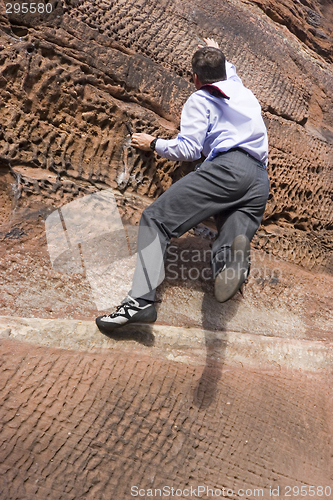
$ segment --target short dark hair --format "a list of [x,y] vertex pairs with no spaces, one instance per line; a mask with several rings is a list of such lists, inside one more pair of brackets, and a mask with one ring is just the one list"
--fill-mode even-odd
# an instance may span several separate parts
[[192,58],[192,67],[193,73],[197,75],[199,79],[202,84],[209,84],[226,79],[225,56],[221,50],[214,47],[207,46],[199,49],[195,52]]

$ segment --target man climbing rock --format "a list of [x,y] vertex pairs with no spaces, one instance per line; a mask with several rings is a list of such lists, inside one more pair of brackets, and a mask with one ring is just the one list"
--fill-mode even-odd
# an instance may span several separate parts
[[268,147],[267,131],[261,115],[261,107],[255,96],[242,83],[233,65],[226,60],[223,53],[212,39],[205,39],[206,46],[198,49],[192,57],[193,78],[196,90],[187,100],[181,114],[180,132],[175,139],[167,140],[143,133],[134,133],[131,145],[145,151],[154,150],[159,155],[174,161],[192,161],[200,159],[202,154],[207,158],[200,166],[174,184],[143,211],[139,226],[138,247],[138,257],[131,291],[114,312],[97,318],[96,323],[101,329],[112,330],[128,323],[156,321],[155,295],[158,278],[163,273],[166,250],[171,238],[179,237],[192,228],[209,217],[214,216],[218,234],[213,244],[211,264],[215,283],[215,296],[218,301],[225,302],[235,295],[248,276],[250,264],[250,243],[262,220],[269,192],[269,182],[267,173]]

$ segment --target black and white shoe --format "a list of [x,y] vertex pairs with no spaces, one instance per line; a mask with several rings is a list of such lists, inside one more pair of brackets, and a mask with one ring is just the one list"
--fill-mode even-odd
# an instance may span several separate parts
[[98,328],[106,330],[113,330],[128,324],[135,323],[151,323],[156,321],[157,317],[157,312],[154,303],[151,302],[141,307],[137,299],[127,296],[116,309],[115,312],[108,315],[104,315],[96,318],[96,323]]
[[225,302],[234,296],[248,277],[250,268],[250,240],[244,235],[239,235],[234,240],[231,246],[229,258],[220,272],[215,279],[215,297],[220,302]]

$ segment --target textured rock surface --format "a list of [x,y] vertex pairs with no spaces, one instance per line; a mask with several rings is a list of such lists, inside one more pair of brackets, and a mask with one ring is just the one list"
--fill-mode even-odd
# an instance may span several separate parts
[[[0,432],[0,486],[3,499],[105,500],[122,498],[131,499],[131,486],[141,488],[141,498],[161,498],[159,494],[149,493],[149,489],[168,487],[178,491],[177,499],[189,496],[185,489],[202,487],[225,490],[224,498],[270,498],[270,488],[275,490],[275,497],[284,498],[289,486],[309,491],[309,484],[321,495],[332,483],[330,432],[332,421],[331,387],[327,369],[333,360],[322,350],[321,362],[318,357],[319,352],[299,343],[292,348],[269,338],[264,349],[262,341],[252,347],[253,339],[217,336],[206,338],[207,355],[193,333],[179,338],[168,336],[174,350],[168,349],[164,337],[161,350],[143,346],[139,349],[127,342],[126,347],[114,344],[112,349],[91,353],[32,346],[25,343],[8,340],[1,341],[1,419],[4,424]],[[78,338],[88,340],[95,328],[91,325],[58,325],[55,321],[50,326],[54,333],[77,330]],[[308,366],[301,369],[299,363],[288,369],[288,354],[293,364],[301,352],[308,361]],[[229,342],[243,346],[242,357],[231,359]],[[207,499],[214,497],[205,489],[195,497]],[[248,362],[247,347],[254,356],[255,366]]]
[[[226,498],[258,498],[254,488],[263,488],[263,498],[271,498],[270,489],[280,487],[279,498],[284,498],[288,487],[315,487],[315,497],[309,492],[302,498],[324,498],[320,487],[332,487],[332,306],[333,282],[332,229],[333,105],[332,35],[333,9],[330,1],[200,0],[68,0],[51,2],[52,13],[6,14],[6,4],[0,2],[0,309],[0,400],[0,500],[114,500],[132,498],[130,487],[183,489],[201,486],[232,489]],[[174,163],[129,147],[131,132],[146,131],[168,138],[176,135],[182,105],[193,89],[189,71],[190,57],[203,36],[215,37],[246,83],[260,100],[269,133],[271,193],[263,223],[254,242],[250,280],[243,293],[224,305],[213,300],[213,284],[207,277],[208,259],[191,256],[209,254],[213,227],[210,220],[176,242],[167,265],[167,278],[158,293],[163,297],[156,326],[129,328],[108,338],[101,335],[91,320],[98,314],[86,272],[67,274],[52,267],[46,245],[45,220],[58,206],[112,186],[124,223],[136,225],[143,207],[194,166]],[[241,497],[240,488],[250,491]],[[206,491],[200,498],[212,498]]]
[[[210,35],[219,41],[229,60],[236,64],[240,75],[261,102],[270,137],[270,161],[271,195],[261,233],[256,240],[256,246],[311,269],[332,272],[332,158],[333,138],[331,4],[317,1],[295,2],[234,1],[230,2],[162,1],[111,2],[80,0],[54,3],[52,13],[38,16],[6,13],[2,5],[1,66],[2,131],[0,145],[3,172],[8,171],[8,160],[17,183],[11,197],[21,206],[39,200],[51,207],[58,206],[96,189],[110,186],[123,192],[155,197],[189,168],[134,150],[128,146],[131,132],[145,130],[166,138],[176,134],[182,105],[193,89],[190,82],[189,63],[200,37]],[[3,209],[2,218],[8,216],[8,204]]]

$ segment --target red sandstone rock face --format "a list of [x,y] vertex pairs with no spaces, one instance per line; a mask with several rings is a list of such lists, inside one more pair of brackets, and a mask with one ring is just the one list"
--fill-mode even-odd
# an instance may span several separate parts
[[116,348],[98,353],[58,350],[6,340],[1,344],[1,419],[4,424],[0,430],[0,491],[4,500],[129,500],[134,498],[132,487],[141,488],[140,498],[164,498],[154,490],[166,486],[179,490],[172,498],[191,498],[186,489],[204,486],[222,491],[214,496],[205,489],[192,498],[266,499],[273,498],[269,491],[275,489],[275,498],[288,498],[289,491],[308,493],[303,498],[310,499],[309,486],[319,494],[313,498],[329,498],[332,485],[330,434],[331,416],[330,386],[327,372],[312,372],[274,368],[267,369],[224,361],[223,344],[215,340],[212,354],[208,352],[206,362],[189,364],[158,356],[153,350]]
[[[264,222],[256,239],[252,273],[243,299],[239,294],[225,305],[214,303],[211,282],[165,280],[157,330],[162,337],[164,324],[192,326],[214,331],[195,337],[188,327],[171,346],[134,345],[135,334],[94,342],[105,342],[110,350],[94,353],[67,351],[30,345],[2,337],[15,336],[15,327],[1,329],[1,421],[5,423],[0,430],[0,496],[5,499],[104,500],[130,498],[130,485],[158,488],[166,484],[181,488],[202,484],[230,488],[263,488],[268,498],[270,487],[298,486],[331,486],[332,387],[327,367],[331,365],[332,299],[332,277],[309,272],[293,264],[332,273],[332,157],[333,141],[331,4],[307,0],[300,2],[151,0],[69,1],[58,2],[51,15],[7,16],[1,3],[0,92],[1,96],[0,169],[0,300],[1,314],[23,316],[92,318],[97,314],[87,279],[80,274],[66,275],[52,268],[46,246],[44,219],[56,208],[94,191],[112,186],[125,222],[137,223],[142,208],[190,168],[129,148],[130,133],[144,130],[166,138],[176,135],[181,107],[193,88],[190,82],[189,61],[201,37],[213,35],[261,102],[270,137],[271,194]],[[93,325],[66,327],[47,321],[39,332],[45,345],[87,350],[94,338]],[[209,250],[210,239],[191,234],[178,241],[178,251],[192,249]],[[23,319],[20,338],[36,342],[33,329]],[[269,370],[260,365],[260,358],[273,357]],[[270,254],[292,261],[276,265]],[[238,333],[239,346],[226,332],[230,329]],[[312,372],[303,361],[311,359]],[[81,329],[91,331],[86,339]]]
[[[333,86],[331,25],[332,5],[314,0],[301,2],[189,1],[113,2],[70,0],[54,3],[52,13],[36,15],[7,14],[1,5],[1,72],[0,76],[1,114],[0,150],[1,168],[1,235],[6,255],[3,270],[5,282],[10,290],[30,269],[40,265],[36,261],[37,247],[46,247],[42,223],[38,225],[53,209],[81,196],[106,187],[114,188],[123,217],[133,223],[137,222],[141,208],[190,169],[192,165],[178,164],[129,147],[131,132],[145,131],[169,138],[176,134],[182,105],[194,89],[190,81],[190,58],[203,36],[214,36],[230,60],[235,64],[244,82],[256,95],[261,103],[269,134],[271,192],[263,224],[254,241],[256,248],[310,269],[332,272],[332,216]],[[15,263],[10,265],[14,273],[6,273],[7,262],[21,243],[29,242],[31,259],[18,278]],[[36,276],[48,263],[42,260]]]
[[296,35],[296,37],[329,61],[333,62],[332,30],[333,15],[330,0],[311,1],[307,0],[297,0],[299,1],[284,0],[276,2],[265,0],[255,0],[253,3],[257,4],[273,21],[287,27],[290,32]]

